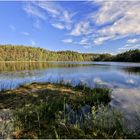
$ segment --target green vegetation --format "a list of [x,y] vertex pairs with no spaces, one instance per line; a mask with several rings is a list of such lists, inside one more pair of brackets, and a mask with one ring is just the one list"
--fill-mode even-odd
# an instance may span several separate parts
[[28,85],[24,85],[16,89],[12,90],[2,91],[0,94],[0,109],[9,109],[13,111],[14,127],[13,131],[11,135],[12,138],[54,138],[58,139],[65,138],[63,139],[72,138],[140,138],[139,132],[134,132],[130,131],[125,127],[122,115],[118,111],[114,109],[109,106],[110,99],[110,90],[105,88],[95,88],[93,89],[89,88],[85,85],[80,84],[73,88],[70,84],[64,85],[62,80],[61,84],[41,83],[35,83]]
[[39,48],[28,47],[22,46],[2,45],[1,45],[0,48],[0,61],[92,61],[93,57],[93,54],[81,54],[76,52],[70,51],[65,51],[55,52],[46,50]]
[[140,50],[136,49],[137,50],[130,50],[123,53],[117,55],[112,58],[113,61],[126,62],[140,62]]
[[112,61],[131,62],[140,62],[140,50],[131,50],[124,53],[119,54],[114,56],[109,54],[99,54],[85,53],[81,53],[70,51],[60,51],[56,52],[43,49],[39,48],[35,48],[28,46],[27,47],[23,46],[4,45],[0,45],[0,61]]

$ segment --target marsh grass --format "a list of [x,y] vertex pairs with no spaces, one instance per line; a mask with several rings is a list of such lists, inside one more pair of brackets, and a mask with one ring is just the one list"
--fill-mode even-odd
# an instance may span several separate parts
[[125,127],[123,117],[119,111],[114,109],[109,106],[109,103],[111,99],[111,90],[106,88],[96,88],[92,89],[86,86],[81,84],[74,87],[69,84],[59,83],[55,84],[47,83],[35,83],[28,85],[29,84],[19,87],[18,89],[6,91],[0,94],[0,108],[9,108],[13,110],[14,122],[14,131],[12,135],[13,138],[45,138],[50,139],[54,138],[58,139],[77,138],[84,138],[82,139],[89,138],[139,138],[138,133],[131,132]]

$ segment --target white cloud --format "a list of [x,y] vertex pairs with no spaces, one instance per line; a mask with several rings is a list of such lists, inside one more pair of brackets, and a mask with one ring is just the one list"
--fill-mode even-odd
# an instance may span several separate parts
[[127,44],[124,46],[128,48],[130,47],[133,48],[131,47],[136,48],[140,47],[140,44]]
[[[92,22],[96,21],[95,22],[97,26],[103,25],[101,29],[97,29],[95,34],[98,34],[99,38],[98,40],[97,38],[97,42],[101,40],[103,36],[109,37],[107,36],[113,36],[112,39],[124,37],[131,35],[140,35],[140,25],[139,27],[140,19],[140,2],[136,1],[123,1],[117,0],[119,1],[96,1],[96,4],[99,4],[100,7],[98,11],[90,16],[91,19],[92,17]],[[102,43],[106,41],[107,40],[103,40]],[[94,3],[95,5],[95,2]]]
[[103,42],[113,38],[115,36],[105,36],[103,37],[99,37],[94,40],[94,44],[97,45],[101,45]]
[[[62,29],[62,25],[63,27],[63,28],[68,30],[71,29],[72,25],[72,18],[74,15],[75,14],[71,13],[67,10],[66,10],[61,6],[57,3],[56,2],[48,1],[30,1],[32,2],[27,2],[25,7],[24,8],[24,9],[28,14],[36,17],[37,18],[48,21],[53,27],[60,29]],[[59,21],[59,26],[58,24]]]
[[39,18],[43,20],[46,20],[46,17],[44,12],[39,10],[36,6],[35,7],[32,3],[28,2],[24,7],[23,9],[27,14],[36,18]]
[[130,39],[126,42],[129,43],[133,43],[131,44],[139,42],[139,39],[133,38],[135,39]]
[[[137,1],[120,1],[122,0],[107,1],[103,0],[105,1],[96,1],[100,6],[100,8],[98,12],[93,17],[96,21],[96,23],[100,25],[101,24],[110,23],[108,22],[113,22],[113,23],[120,20],[120,21],[125,18],[126,19],[130,20],[130,21],[134,19],[139,20],[139,16],[140,18],[139,14],[140,8],[139,10],[140,3]],[[138,16],[138,17],[132,17],[134,16]],[[129,26],[129,24],[125,24],[128,26]]]
[[[122,2],[118,1],[98,1],[96,0],[96,3],[100,5],[100,8],[98,12],[97,13],[97,14],[92,15],[93,19],[97,22],[96,23],[100,25],[105,23],[112,22],[116,21],[124,12],[126,7],[127,2],[120,3]],[[127,7],[128,9],[128,6]]]
[[80,38],[80,41],[79,39],[75,41],[73,41],[73,44],[83,46],[85,48],[91,48],[91,47],[93,44],[90,40],[89,36],[85,36],[85,37]]
[[62,42],[67,43],[72,43],[74,41],[70,38],[62,40]]
[[[86,15],[78,16],[80,17],[74,19],[75,13],[78,13],[78,11],[70,11],[71,7],[68,9],[64,8],[62,3],[62,6],[60,2],[44,1],[34,1],[26,2],[24,9],[28,15],[32,16],[37,18],[36,19],[34,25],[35,26],[40,28],[40,21],[44,21],[50,23],[51,26],[60,30],[64,30],[69,32],[67,34],[77,38],[79,37],[81,40],[78,42],[71,41],[66,39],[63,40],[63,42],[76,44],[88,47],[90,47],[94,45],[100,45],[109,40],[114,40],[119,39],[130,36],[132,37],[136,35],[140,35],[140,25],[139,27],[140,19],[140,2],[136,1],[126,1],[118,0],[110,1],[112,0],[107,1],[103,0],[94,0],[92,5],[98,4],[99,7],[95,10],[94,10],[90,12],[87,12],[91,10],[86,10],[88,11],[83,13]],[[138,42],[139,41],[134,38],[127,40],[127,43],[132,44],[133,44]],[[129,46],[128,44],[127,50],[129,48],[134,48],[139,47],[134,45]],[[126,49],[126,47],[121,48],[123,49],[120,48],[120,50]],[[90,39],[88,39],[87,40],[87,36],[90,36]],[[84,40],[83,37],[84,36],[86,37]]]
[[126,47],[128,48],[122,47],[117,49],[120,51],[121,50],[126,50],[124,51],[136,48],[133,46],[130,47]]
[[85,21],[80,21],[82,22],[77,23],[74,28],[71,32],[70,35],[77,36],[83,35],[87,35],[87,34],[91,33],[90,28],[89,22]]
[[37,5],[37,6],[51,14],[52,14],[53,17],[56,17],[54,16],[59,15],[59,10],[53,2],[41,1],[34,1],[34,4]]
[[34,46],[36,45],[36,42],[34,40],[30,40],[31,45]]
[[79,45],[90,45],[89,40],[87,38],[83,38],[79,43]]
[[122,51],[125,50],[123,51],[129,50],[138,49],[140,46],[140,44],[136,44],[134,45],[130,44],[126,44],[124,47],[118,48],[118,51]]
[[31,34],[27,32],[22,32],[20,33],[26,36],[29,36]]
[[62,18],[65,22],[70,23],[72,22],[71,19],[73,15],[69,13],[69,12],[65,10],[63,13],[63,18]]
[[90,49],[92,47],[90,46],[82,46],[86,49]]
[[63,24],[59,23],[53,23],[52,26],[61,30],[65,28],[65,26]]
[[[77,22],[72,30],[71,29],[70,35],[80,37],[84,35],[91,35],[92,39],[91,42],[95,44],[93,45],[100,45],[109,40],[115,40],[123,38],[131,35],[140,35],[140,25],[139,27],[140,19],[140,2],[134,1],[120,1],[122,0],[115,1],[117,0],[111,1],[99,0],[95,0],[92,2],[95,7],[95,4],[98,4],[99,6],[98,10],[95,13],[95,11],[88,13],[88,14],[85,19],[81,19],[83,20]],[[136,39],[135,42],[136,44]]]

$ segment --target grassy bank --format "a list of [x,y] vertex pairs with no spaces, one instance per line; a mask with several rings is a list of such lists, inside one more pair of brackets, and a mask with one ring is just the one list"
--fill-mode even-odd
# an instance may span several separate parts
[[123,119],[121,115],[118,111],[113,109],[109,107],[109,103],[111,99],[110,94],[111,90],[104,88],[99,88],[91,89],[83,85],[78,85],[75,87],[69,86],[71,85],[57,84],[46,83],[42,84],[34,83],[29,85],[25,85],[13,90],[4,91],[0,93],[0,109],[8,109],[12,110],[13,114],[14,122],[13,120],[14,128],[11,137],[16,138],[58,138],[56,139],[63,138],[139,138],[138,133],[133,132],[129,132],[125,127],[123,123]]

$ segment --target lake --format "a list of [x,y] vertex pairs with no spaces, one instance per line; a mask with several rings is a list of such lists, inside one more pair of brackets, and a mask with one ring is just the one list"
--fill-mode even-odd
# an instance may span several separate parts
[[[70,83],[73,85],[77,85],[78,83],[82,83],[93,88],[96,87],[108,87],[112,89],[112,100],[110,104],[112,106],[117,108],[122,111],[125,115],[127,119],[134,123],[134,114],[138,114],[135,112],[140,112],[140,63],[130,63],[108,62],[25,62],[5,62],[7,63],[1,62],[0,65],[0,90],[12,89],[17,87],[23,84],[26,84],[34,82],[58,82],[63,81],[66,83]],[[137,124],[136,120],[134,124]]]

